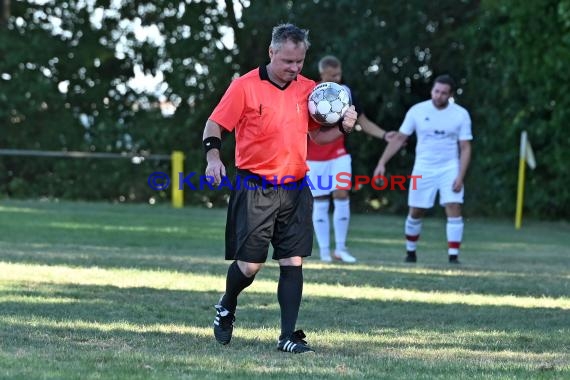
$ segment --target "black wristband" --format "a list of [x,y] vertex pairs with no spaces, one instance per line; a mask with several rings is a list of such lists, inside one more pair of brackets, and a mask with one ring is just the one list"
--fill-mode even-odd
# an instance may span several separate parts
[[203,144],[206,155],[211,149],[216,149],[221,150],[221,139],[217,137],[213,136],[211,136],[203,140]]
[[346,131],[345,130],[343,127],[343,122],[344,118],[341,118],[338,124],[339,130],[343,135],[347,136],[351,133]]

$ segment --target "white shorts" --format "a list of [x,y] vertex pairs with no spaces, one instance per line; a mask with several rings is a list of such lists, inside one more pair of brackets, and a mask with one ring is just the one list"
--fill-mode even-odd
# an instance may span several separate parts
[[339,189],[344,189],[349,190],[350,186],[346,183],[351,181],[350,180],[352,176],[351,161],[351,156],[347,154],[337,158],[325,161],[307,161],[310,170],[307,174],[308,179],[312,185],[311,190],[313,197],[326,196]]
[[435,202],[436,193],[439,192],[439,202],[442,207],[448,203],[457,203],[462,204],[464,199],[464,187],[458,192],[454,192],[452,188],[454,180],[457,178],[459,167],[455,166],[442,169],[430,170],[424,170],[414,167],[412,175],[423,177],[415,179],[416,187],[414,190],[412,181],[409,182],[408,203],[409,207],[423,208],[427,209],[433,207]]

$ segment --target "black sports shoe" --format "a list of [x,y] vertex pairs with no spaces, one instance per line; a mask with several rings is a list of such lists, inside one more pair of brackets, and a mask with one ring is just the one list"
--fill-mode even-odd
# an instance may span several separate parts
[[450,265],[451,264],[460,264],[459,260],[458,259],[458,255],[448,255]]
[[235,321],[235,317],[233,313],[224,308],[220,303],[214,306],[217,312],[216,316],[214,320],[214,335],[217,341],[221,344],[225,345],[229,343],[231,339],[233,331],[233,322]]
[[306,341],[304,339],[306,336],[302,330],[297,330],[288,337],[284,338],[280,338],[278,341],[277,349],[284,352],[291,352],[296,354],[301,353],[314,353],[314,350],[308,346]]
[[407,251],[407,253],[406,257],[404,261],[407,262],[411,262],[415,263],[417,261],[416,252],[414,251]]

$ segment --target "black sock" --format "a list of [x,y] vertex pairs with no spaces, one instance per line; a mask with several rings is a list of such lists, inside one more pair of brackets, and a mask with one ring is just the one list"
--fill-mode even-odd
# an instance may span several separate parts
[[280,266],[280,275],[277,294],[281,310],[281,335],[280,339],[291,335],[294,331],[299,312],[303,288],[303,275],[301,266]]
[[249,278],[245,276],[239,268],[236,260],[229,266],[226,281],[226,291],[220,303],[224,308],[233,313],[235,313],[237,305],[237,298],[241,291],[248,287],[254,281],[255,275]]

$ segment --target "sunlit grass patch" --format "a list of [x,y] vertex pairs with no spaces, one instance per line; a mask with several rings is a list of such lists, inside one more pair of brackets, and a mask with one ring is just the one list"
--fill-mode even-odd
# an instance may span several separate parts
[[[171,271],[156,271],[129,269],[78,268],[58,266],[43,266],[0,263],[0,271],[6,273],[2,281],[15,281],[42,282],[58,284],[97,285],[115,286],[120,288],[139,287],[162,289],[209,292],[218,290],[223,287],[226,277],[220,276],[204,275]],[[565,297],[556,299],[545,297],[504,296],[477,294],[466,294],[454,291],[444,292],[426,292],[402,289],[381,288],[366,286],[345,286],[340,284],[332,285],[307,282],[304,288],[304,296],[336,298],[407,302],[417,302],[441,304],[455,304],[505,306],[510,306],[524,308],[551,308],[570,309],[570,298]],[[260,279],[250,287],[249,292],[271,294],[275,293],[275,282]]]
[[316,256],[304,262],[304,296],[297,326],[305,331],[317,354],[309,356],[286,355],[276,350],[280,316],[276,292],[280,269],[270,261],[256,277],[255,281],[240,297],[232,342],[225,347],[216,343],[212,336],[213,308],[224,288],[228,262],[223,260],[225,210],[187,209],[173,210],[163,207],[69,203],[8,202],[0,206],[0,314],[0,378],[218,379],[228,377],[239,379],[296,378],[399,378],[403,379],[470,378],[507,379],[570,378],[570,359],[568,350],[570,295],[570,269],[565,264],[570,232],[565,224],[533,225],[526,234],[515,233],[511,226],[500,222],[470,220],[466,226],[466,240],[461,267],[448,266],[441,236],[431,233],[442,228],[440,221],[427,219],[418,264],[411,266],[402,262],[401,217],[353,215],[348,243],[359,260],[355,265],[321,263]]

